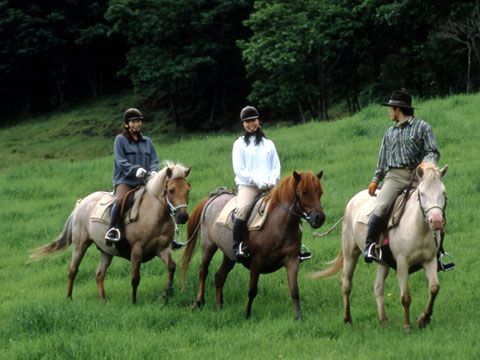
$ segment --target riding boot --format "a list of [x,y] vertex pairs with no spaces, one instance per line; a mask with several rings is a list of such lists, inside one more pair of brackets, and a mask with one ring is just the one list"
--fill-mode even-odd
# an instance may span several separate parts
[[172,248],[172,250],[175,250],[173,251],[180,249],[185,246],[185,243],[179,242],[178,242],[174,239],[173,239],[171,244]]
[[248,258],[251,255],[249,255],[243,242],[244,237],[246,228],[246,221],[239,219],[234,219],[233,230],[233,253],[237,261],[243,258],[244,259]]
[[312,258],[312,254],[310,250],[303,244],[301,244],[298,257],[300,261],[301,262]]
[[380,236],[386,225],[386,221],[382,218],[378,217],[376,214],[372,214],[369,220],[365,247],[364,254],[365,262],[370,263],[375,260],[376,261],[381,261],[381,251],[377,244],[379,241]]
[[119,229],[119,225],[121,216],[121,204],[117,201],[115,201],[112,207],[110,216],[109,229],[106,234],[105,237],[106,242],[107,240],[107,244],[110,242],[116,242],[120,241],[121,237],[121,233]]

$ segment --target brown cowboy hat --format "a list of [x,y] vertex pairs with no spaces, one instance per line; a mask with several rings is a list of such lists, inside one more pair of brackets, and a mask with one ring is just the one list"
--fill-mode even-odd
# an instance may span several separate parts
[[388,102],[382,104],[383,106],[396,107],[401,108],[414,109],[414,107],[412,107],[412,97],[406,92],[402,90],[398,90],[400,91],[395,91],[392,93],[390,98]]

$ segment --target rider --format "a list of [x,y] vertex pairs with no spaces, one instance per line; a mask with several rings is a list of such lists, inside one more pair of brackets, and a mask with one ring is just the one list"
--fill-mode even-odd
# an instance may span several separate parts
[[388,103],[382,105],[389,107],[389,117],[396,124],[389,128],[385,134],[379,151],[378,160],[374,176],[368,187],[368,194],[376,197],[376,190],[379,183],[383,180],[382,190],[379,194],[375,209],[369,220],[364,254],[365,262],[370,263],[374,260],[379,261],[380,257],[376,250],[380,235],[386,226],[388,212],[397,196],[411,184],[415,169],[422,162],[430,162],[436,164],[440,156],[435,137],[429,124],[415,116],[411,96],[403,90],[393,92]]
[[[237,201],[234,215],[233,236],[233,252],[237,261],[243,258],[249,258],[247,247],[242,242],[245,234],[246,228],[247,217],[255,199],[262,191],[270,189],[276,184],[280,177],[280,161],[274,144],[271,140],[267,139],[261,128],[260,116],[258,110],[252,106],[247,106],[240,111],[240,120],[245,131],[243,136],[239,137],[234,143],[232,153],[232,160],[235,177],[235,182],[238,188]],[[311,258],[311,253],[307,251],[302,251],[299,255],[300,260],[305,260]]]
[[124,131],[120,134],[116,136],[114,143],[114,159],[113,181],[115,201],[112,207],[109,228],[105,236],[105,240],[112,242],[118,242],[121,238],[121,233],[119,229],[121,218],[121,207],[123,199],[127,192],[142,184],[145,176],[149,173],[152,175],[159,171],[159,162],[151,139],[141,133],[143,118],[142,112],[135,108],[129,108],[124,113]]

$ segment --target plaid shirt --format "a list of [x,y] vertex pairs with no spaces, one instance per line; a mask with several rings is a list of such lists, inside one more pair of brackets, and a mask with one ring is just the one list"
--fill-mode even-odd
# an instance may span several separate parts
[[379,153],[376,170],[372,181],[381,182],[389,169],[398,168],[406,167],[415,168],[423,161],[432,162],[436,164],[440,158],[440,154],[437,146],[435,137],[429,124],[422,120],[413,117],[403,123],[399,124],[388,129],[384,136]]

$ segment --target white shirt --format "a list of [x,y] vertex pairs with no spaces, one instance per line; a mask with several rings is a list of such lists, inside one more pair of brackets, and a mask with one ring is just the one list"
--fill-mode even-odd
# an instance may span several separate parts
[[232,153],[232,160],[235,177],[235,183],[239,186],[255,186],[260,189],[275,185],[280,177],[280,161],[274,143],[270,140],[265,138],[257,145],[255,145],[255,137],[250,137],[248,147],[243,136],[241,136],[234,142]]

